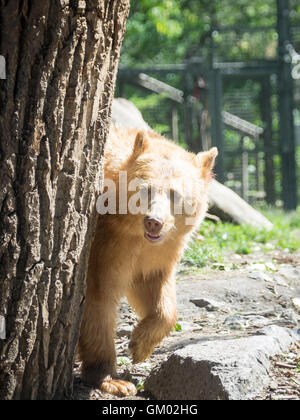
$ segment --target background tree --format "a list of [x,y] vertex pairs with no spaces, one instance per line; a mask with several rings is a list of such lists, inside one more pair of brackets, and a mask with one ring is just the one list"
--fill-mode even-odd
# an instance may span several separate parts
[[120,49],[129,7],[129,0],[88,0],[84,1],[62,0],[0,0],[0,52],[6,59],[7,80],[0,80],[0,312],[6,319],[6,340],[0,340],[0,399],[42,399],[61,398],[72,391],[72,364],[78,336],[84,296],[86,266],[94,222],[95,186],[101,173],[103,147],[107,132]]
[[[212,26],[229,26],[234,25],[242,27],[255,26],[276,26],[276,0],[251,0],[236,0],[234,3],[230,0],[168,0],[164,1],[154,0],[131,0],[131,9],[127,27],[126,36],[122,51],[121,62],[124,66],[131,66],[180,63],[185,59],[196,56],[205,57],[204,49]],[[266,47],[260,37],[254,37],[248,47],[246,39],[238,53],[246,58],[250,58]],[[300,20],[300,9],[299,0],[289,0],[292,13],[292,23],[299,26]]]

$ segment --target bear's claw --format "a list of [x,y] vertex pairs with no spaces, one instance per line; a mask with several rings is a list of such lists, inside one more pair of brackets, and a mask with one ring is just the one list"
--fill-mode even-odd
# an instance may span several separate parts
[[117,379],[107,379],[102,382],[100,389],[103,392],[109,393],[117,396],[122,397],[131,395],[135,395],[137,391],[135,386],[131,382],[119,380]]

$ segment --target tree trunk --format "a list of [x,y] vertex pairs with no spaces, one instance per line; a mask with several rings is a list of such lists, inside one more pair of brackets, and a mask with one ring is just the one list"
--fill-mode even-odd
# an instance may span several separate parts
[[6,80],[0,80],[0,303],[0,315],[6,318],[6,340],[0,340],[0,399],[44,399],[63,398],[72,392],[72,367],[78,336],[84,298],[86,266],[95,220],[95,195],[97,182],[101,179],[103,147],[107,133],[119,55],[129,8],[129,0],[0,0],[0,54],[6,58]]

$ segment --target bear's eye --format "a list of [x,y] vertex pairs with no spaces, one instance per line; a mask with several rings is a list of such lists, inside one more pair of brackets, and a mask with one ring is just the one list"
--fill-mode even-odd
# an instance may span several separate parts
[[170,191],[170,199],[176,204],[180,203],[180,202],[182,198],[181,194],[177,191],[172,189]]

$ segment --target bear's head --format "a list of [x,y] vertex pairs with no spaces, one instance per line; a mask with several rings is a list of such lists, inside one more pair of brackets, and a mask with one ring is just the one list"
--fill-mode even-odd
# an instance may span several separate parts
[[123,167],[126,177],[127,194],[122,194],[127,200],[127,207],[128,213],[123,217],[127,224],[128,233],[142,237],[148,244],[161,244],[168,240],[176,240],[188,233],[203,219],[207,210],[207,200],[209,182],[213,177],[213,166],[218,152],[216,148],[197,154],[188,152],[179,146],[153,132],[144,130],[137,133],[132,152],[130,156]]

